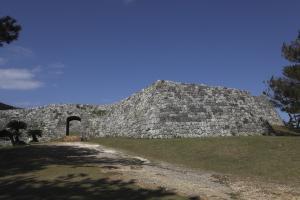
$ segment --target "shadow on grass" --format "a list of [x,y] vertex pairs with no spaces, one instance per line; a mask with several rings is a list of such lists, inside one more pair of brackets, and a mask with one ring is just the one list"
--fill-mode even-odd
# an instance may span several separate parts
[[29,146],[10,148],[6,148],[0,149],[0,177],[10,175],[14,175],[27,173],[32,172],[43,169],[50,165],[70,165],[76,167],[98,164],[105,165],[111,165],[115,164],[124,165],[141,165],[144,163],[142,161],[137,159],[131,158],[126,159],[122,158],[109,158],[105,157],[97,158],[96,155],[100,152],[95,150],[89,149],[79,148],[71,146],[63,146],[41,145],[33,145]]
[[[20,199],[29,200],[37,200],[44,199],[42,200],[73,199],[79,200],[84,199],[119,200],[124,199],[131,200],[154,199],[164,199],[164,197],[170,199],[174,193],[159,189],[154,190],[137,188],[133,181],[129,182],[125,182],[120,180],[110,180],[106,178],[95,180],[88,178],[83,178],[84,174],[77,175],[69,174],[69,175],[61,177],[51,181],[39,181],[33,178],[20,178],[16,180],[10,179],[0,184],[0,199],[18,200]],[[73,180],[79,176],[84,179],[74,182]]]
[[[114,164],[123,165],[142,165],[143,163],[139,160],[130,158],[126,159],[122,158],[107,158],[109,157],[97,158],[96,156],[99,152],[95,150],[79,148],[70,146],[34,145],[21,147],[0,149],[0,199],[19,200],[37,200],[68,199],[81,200],[83,199],[120,200],[126,199],[131,200],[143,200],[158,199],[162,200],[173,199],[187,199],[176,195],[171,191],[167,191],[163,188],[155,189],[146,189],[138,187],[133,180],[129,181],[117,180],[108,179],[109,175],[101,172],[101,168],[106,169],[115,169]],[[50,169],[54,169],[54,175],[48,174]],[[188,199],[199,199],[195,196]],[[94,175],[92,171],[94,168]]]

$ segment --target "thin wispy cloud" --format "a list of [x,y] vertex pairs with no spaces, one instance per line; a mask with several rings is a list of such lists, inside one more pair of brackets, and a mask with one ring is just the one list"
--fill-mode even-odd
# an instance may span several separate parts
[[52,74],[57,75],[61,75],[65,73],[61,70],[55,70],[57,71],[53,71]]
[[66,67],[65,64],[64,64],[60,62],[55,62],[57,63],[53,63],[48,66],[51,74],[60,75],[64,74],[64,68]]
[[8,69],[0,69],[0,89],[11,90],[30,90],[39,88],[43,85],[41,81],[36,80],[35,74],[31,71],[27,69],[19,69],[13,68],[15,69],[10,69],[6,68]]
[[56,62],[51,64],[50,63],[49,68],[57,69],[61,69],[66,67],[65,64],[64,64],[60,62]]
[[31,71],[32,73],[37,74],[41,74],[45,76],[48,75],[52,74],[56,75],[60,75],[64,73],[65,64],[64,64],[60,62],[57,62],[46,65],[38,65],[32,68]]
[[10,52],[18,56],[33,57],[35,56],[34,52],[30,49],[25,47],[13,45],[14,46],[9,46],[8,49]]
[[31,69],[31,72],[35,74],[38,73],[42,72],[43,68],[41,65],[38,65],[34,67]]

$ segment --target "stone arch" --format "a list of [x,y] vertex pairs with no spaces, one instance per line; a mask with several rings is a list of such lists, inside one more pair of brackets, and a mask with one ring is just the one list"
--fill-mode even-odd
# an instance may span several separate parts
[[81,118],[77,116],[69,116],[68,118],[67,116],[66,125],[66,136],[69,136],[69,131],[70,121],[76,120],[81,122]]

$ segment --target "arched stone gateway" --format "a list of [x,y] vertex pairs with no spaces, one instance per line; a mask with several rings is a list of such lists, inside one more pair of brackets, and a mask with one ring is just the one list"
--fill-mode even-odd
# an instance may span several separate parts
[[69,131],[70,121],[76,120],[81,122],[81,118],[77,116],[69,116],[68,118],[67,116],[66,125],[66,136],[69,136]]

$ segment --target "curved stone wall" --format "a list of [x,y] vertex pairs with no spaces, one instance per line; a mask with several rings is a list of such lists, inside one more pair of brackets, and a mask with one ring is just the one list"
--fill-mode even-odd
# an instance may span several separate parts
[[0,111],[0,129],[4,127],[7,122],[13,119],[17,119],[27,122],[30,128],[37,128],[43,130],[44,134],[43,140],[47,140],[64,136],[67,116],[78,116],[82,119],[81,124],[81,134],[88,137],[120,136],[142,138],[162,138],[185,137],[219,136],[242,135],[250,135],[263,134],[269,131],[268,123],[272,124],[283,125],[282,121],[269,101],[263,96],[256,97],[247,92],[223,87],[210,87],[205,85],[187,84],[179,83],[168,81],[157,81],[149,87],[137,93],[118,103],[109,105],[51,105],[39,108]]

